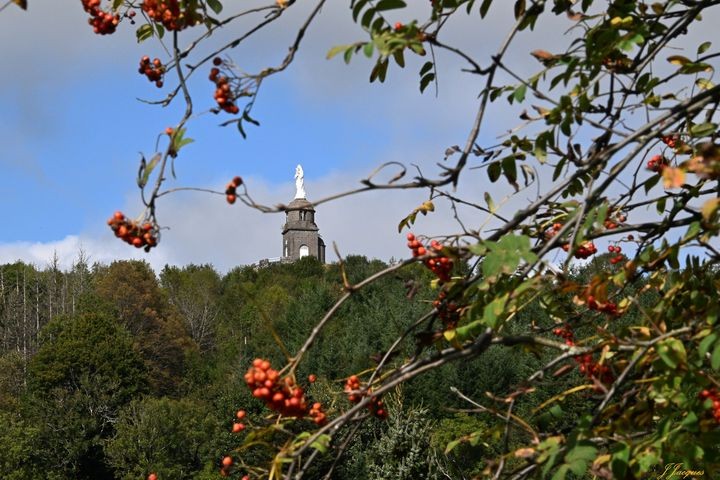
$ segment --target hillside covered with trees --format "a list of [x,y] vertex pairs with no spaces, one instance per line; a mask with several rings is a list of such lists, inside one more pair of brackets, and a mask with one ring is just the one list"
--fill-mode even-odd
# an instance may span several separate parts
[[[244,366],[259,356],[280,364],[287,352],[298,349],[315,324],[343,291],[339,264],[323,266],[310,256],[294,264],[236,268],[222,276],[210,266],[165,267],[158,277],[146,263],[133,261],[88,265],[81,255],[71,270],[62,272],[52,264],[43,269],[20,263],[0,266],[0,335],[2,350],[0,357],[0,477],[5,478],[89,479],[94,478],[138,479],[153,471],[165,479],[216,479],[222,458],[246,432],[231,432],[236,410],[263,418],[262,403],[252,397],[241,375]],[[344,479],[468,478],[482,472],[488,459],[502,450],[504,424],[502,412],[485,407],[471,408],[453,389],[471,398],[511,394],[549,358],[520,346],[510,349],[498,346],[476,361],[447,365],[396,389],[386,397],[389,418],[364,423],[352,437],[332,478]],[[341,309],[301,365],[298,374],[311,397],[325,403],[330,413],[347,405],[343,388],[345,372],[373,369],[393,331],[402,330],[425,311],[434,297],[426,270],[417,268],[402,270],[371,285]],[[596,396],[593,392],[561,397],[581,373],[564,369],[559,379],[539,383],[537,395],[519,398],[516,409],[531,418],[531,425],[572,426]],[[389,267],[380,261],[350,256],[343,265],[354,282]],[[518,329],[529,327],[548,332],[553,323],[539,308],[528,308],[518,320]],[[607,266],[607,255],[572,273],[578,281]],[[419,332],[397,355],[411,357],[430,331]],[[628,312],[621,321],[630,325],[637,312]],[[332,458],[318,464],[318,473],[331,466]],[[563,307],[572,310],[572,297],[567,295]],[[645,300],[650,307],[657,299],[650,295]],[[642,289],[642,281],[632,288]]]

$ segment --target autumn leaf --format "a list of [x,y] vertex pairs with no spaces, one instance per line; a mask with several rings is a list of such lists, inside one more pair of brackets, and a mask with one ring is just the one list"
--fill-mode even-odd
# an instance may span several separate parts
[[678,188],[682,186],[685,180],[685,172],[680,168],[668,166],[663,169],[662,173],[664,188],[667,189],[674,188]]
[[27,10],[27,1],[25,0],[12,0],[12,2],[19,6],[21,9],[26,10]]
[[720,205],[720,198],[712,198],[704,203],[702,207],[701,211],[703,218],[708,223],[717,210]]

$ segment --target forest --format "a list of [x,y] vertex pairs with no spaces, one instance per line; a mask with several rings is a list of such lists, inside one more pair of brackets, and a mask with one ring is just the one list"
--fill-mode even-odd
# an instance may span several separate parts
[[[285,352],[297,350],[319,317],[336,301],[343,288],[338,264],[322,265],[310,256],[292,264],[238,267],[223,276],[210,266],[165,267],[157,276],[145,261],[118,261],[109,265],[89,264],[81,253],[68,272],[51,263],[42,269],[19,262],[0,266],[0,366],[0,476],[4,479],[46,478],[51,479],[139,479],[154,471],[162,479],[217,479],[223,455],[234,448],[244,432],[231,432],[238,408],[262,419],[267,413],[242,380],[243,367],[258,356],[282,363]],[[502,451],[504,414],[480,405],[471,408],[454,390],[470,398],[511,394],[549,357],[520,345],[512,348],[496,347],[475,361],[446,365],[397,388],[386,399],[389,418],[362,423],[344,452],[331,478],[417,479],[472,478],[487,466],[483,459]],[[428,272],[418,266],[377,281],[342,308],[300,366],[300,372],[309,395],[327,405],[330,413],[347,403],[342,388],[346,371],[361,372],[375,367],[384,344],[425,310],[433,299]],[[537,383],[535,395],[519,398],[516,409],[537,425],[561,431],[577,423],[580,414],[597,400],[595,393],[583,393],[555,401],[549,407],[537,409],[580,380],[580,370],[562,368],[546,381]],[[355,282],[389,267],[383,262],[350,255],[343,264]],[[538,307],[522,311],[517,329],[548,330],[554,324]],[[608,267],[609,253],[573,271],[576,282]],[[580,334],[594,329],[589,318],[578,320]],[[319,478],[333,460],[330,456],[309,478]],[[630,310],[618,321],[631,326],[638,312]],[[398,356],[412,356],[415,348],[411,342]],[[649,307],[658,299],[645,294],[642,302]],[[572,310],[572,297],[566,296],[565,309]],[[421,345],[424,332],[417,332],[415,343]],[[642,291],[643,279],[632,287]]]

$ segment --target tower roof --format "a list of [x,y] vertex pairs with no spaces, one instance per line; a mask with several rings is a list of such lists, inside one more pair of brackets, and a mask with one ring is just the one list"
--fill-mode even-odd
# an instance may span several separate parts
[[313,204],[306,199],[300,199],[296,198],[287,205],[286,210],[308,210],[315,211]]

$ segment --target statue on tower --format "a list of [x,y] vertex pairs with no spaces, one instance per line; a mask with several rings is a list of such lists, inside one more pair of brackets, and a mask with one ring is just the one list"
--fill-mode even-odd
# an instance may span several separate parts
[[304,173],[302,167],[298,164],[296,168],[295,176],[295,180],[296,190],[295,199],[306,199],[306,193],[304,187]]

